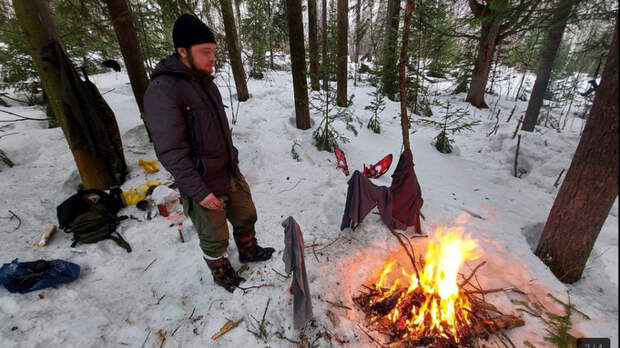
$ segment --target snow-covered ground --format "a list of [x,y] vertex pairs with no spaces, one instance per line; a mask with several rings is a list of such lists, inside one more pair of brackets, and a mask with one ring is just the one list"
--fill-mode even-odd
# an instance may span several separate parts
[[[75,253],[70,250],[70,235],[58,231],[46,248],[33,247],[47,227],[56,223],[56,206],[74,192],[79,180],[73,159],[60,129],[46,129],[46,122],[32,121],[0,123],[0,147],[16,165],[12,169],[0,163],[0,216],[8,218],[10,209],[22,219],[19,229],[15,220],[3,219],[0,228],[0,263],[41,259],[65,259],[83,267],[79,280],[57,287],[19,296],[0,288],[0,347],[159,347],[164,336],[166,347],[290,346],[300,335],[292,326],[292,296],[289,291],[290,279],[283,278],[283,229],[280,224],[290,214],[301,226],[307,244],[318,243],[317,248],[307,248],[305,257],[316,321],[306,331],[309,341],[323,347],[334,346],[358,347],[376,345],[359,329],[365,317],[352,301],[362,284],[371,284],[388,261],[396,259],[405,267],[409,266],[397,241],[373,213],[355,230],[338,231],[346,198],[347,178],[335,166],[334,154],[317,151],[312,142],[312,130],[302,131],[295,128],[291,72],[269,72],[264,81],[249,80],[251,99],[241,105],[237,124],[232,126],[234,142],[240,152],[240,165],[250,185],[258,212],[257,234],[261,244],[277,248],[271,261],[251,265],[242,275],[247,279],[243,287],[263,286],[230,294],[214,284],[203,260],[196,236],[186,243],[179,242],[176,229],[161,216],[149,221],[133,206],[120,213],[133,216],[118,228],[134,250],[129,254],[110,241],[78,246],[87,253]],[[512,134],[528,103],[519,101],[514,117],[506,122],[515,102],[505,97],[509,82],[515,92],[519,77],[496,82],[496,91],[503,90],[496,107],[501,109],[498,133],[488,136],[495,124],[496,95],[486,95],[492,110],[477,110],[464,103],[464,95],[450,95],[450,81],[434,83],[432,100],[470,110],[468,119],[482,121],[473,131],[455,135],[455,153],[441,154],[431,145],[438,130],[417,125],[411,138],[413,155],[424,198],[424,227],[431,235],[435,226],[462,224],[479,245],[487,264],[476,273],[484,288],[517,287],[528,296],[509,291],[486,296],[504,312],[522,315],[509,300],[538,301],[554,312],[561,309],[546,297],[547,292],[572,303],[592,320],[574,316],[574,336],[611,337],[613,347],[618,347],[618,205],[616,201],[595,245],[582,280],[572,285],[561,284],[532,252],[558,190],[553,185],[563,168],[567,170],[579,139],[581,120],[570,121],[563,132],[543,127],[532,133],[521,133],[519,163],[523,177],[513,177],[516,140]],[[148,175],[137,164],[137,159],[156,159],[140,119],[127,76],[120,72],[92,76],[117,116],[130,173],[122,189],[134,188],[148,180],[170,181],[171,177],[165,170]],[[391,152],[397,162],[402,145],[398,103],[389,102],[381,117],[382,134],[375,134],[367,128],[370,86],[364,83],[355,88],[350,80],[349,94],[355,94],[353,110],[363,125],[358,125],[359,135],[347,134],[352,142],[342,145],[351,170],[361,169],[362,163],[371,164]],[[546,346],[544,326],[538,319],[524,315],[526,326],[508,331],[508,336],[520,348],[526,339],[537,347]],[[239,326],[215,341],[210,338],[228,320],[245,319]],[[41,109],[16,105],[6,110],[29,117],[45,117]],[[269,300],[264,341],[249,333],[261,318]],[[412,239],[418,255],[424,254],[426,238]],[[232,240],[229,252],[234,268],[241,267]],[[225,103],[231,105],[224,82],[218,80]],[[389,186],[392,169],[375,183]],[[442,106],[433,105],[434,120],[443,116]],[[290,149],[296,141],[300,161],[293,160]],[[326,301],[343,303],[352,310],[332,306]],[[13,119],[10,115],[0,113],[0,119]],[[348,343],[328,339],[329,334]],[[313,115],[315,128],[321,118]],[[481,216],[475,219],[464,210]],[[381,334],[370,333],[380,341]]]

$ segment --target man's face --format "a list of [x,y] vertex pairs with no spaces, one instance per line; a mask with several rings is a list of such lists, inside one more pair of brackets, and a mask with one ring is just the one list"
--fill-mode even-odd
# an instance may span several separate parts
[[191,46],[189,50],[180,47],[178,51],[181,56],[189,65],[193,69],[203,74],[209,75],[213,73],[213,69],[215,62],[215,54],[216,44],[212,43],[204,43]]

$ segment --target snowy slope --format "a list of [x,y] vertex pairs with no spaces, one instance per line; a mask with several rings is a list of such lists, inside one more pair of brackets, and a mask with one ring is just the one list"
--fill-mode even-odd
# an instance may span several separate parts
[[[47,226],[56,223],[55,207],[73,192],[79,180],[71,154],[60,129],[46,129],[46,122],[24,121],[0,130],[0,148],[17,164],[12,169],[0,164],[0,217],[13,211],[23,220],[18,230],[16,220],[3,220],[0,229],[0,264],[13,260],[62,259],[80,264],[83,270],[77,282],[20,296],[0,288],[0,347],[54,347],[77,346],[102,347],[160,347],[159,331],[166,347],[292,346],[291,340],[299,340],[299,331],[292,329],[292,296],[289,292],[290,279],[284,279],[282,221],[291,214],[303,229],[306,244],[319,243],[315,248],[307,248],[305,260],[312,293],[316,321],[305,334],[319,346],[376,346],[359,328],[365,318],[352,301],[362,284],[374,282],[387,261],[397,259],[403,267],[409,266],[399,245],[374,213],[369,215],[356,231],[339,231],[348,180],[336,167],[333,154],[317,151],[312,144],[312,130],[302,131],[295,129],[292,84],[289,72],[269,72],[265,81],[249,80],[250,100],[241,104],[238,122],[232,126],[234,142],[240,152],[240,165],[250,185],[259,216],[257,228],[259,243],[277,248],[272,261],[249,265],[243,287],[262,286],[231,294],[214,285],[195,238],[181,244],[172,223],[159,217],[149,221],[133,206],[120,213],[134,216],[118,228],[134,249],[130,255],[110,241],[78,246],[87,253],[70,252],[70,236],[59,231],[46,248],[33,247]],[[434,99],[471,110],[469,119],[482,121],[473,131],[455,135],[456,152],[445,156],[431,146],[437,130],[416,125],[411,139],[416,170],[424,196],[424,228],[432,234],[434,226],[462,224],[478,242],[485,256],[468,264],[472,268],[481,261],[488,262],[477,274],[483,288],[514,286],[527,293],[528,297],[511,292],[490,295],[486,298],[507,313],[516,312],[509,299],[539,301],[552,310],[560,310],[545,297],[548,292],[566,301],[569,290],[571,303],[591,317],[590,322],[573,316],[575,336],[611,337],[613,347],[618,346],[618,206],[616,202],[597,240],[582,280],[573,285],[561,284],[532,252],[557,192],[553,185],[562,169],[567,169],[579,140],[580,118],[562,133],[546,128],[522,135],[519,164],[527,172],[519,179],[512,176],[516,141],[512,137],[518,117],[505,122],[514,102],[501,96],[497,107],[502,109],[498,133],[487,137],[495,122],[487,110],[479,111],[463,103],[464,95],[449,96],[449,81],[433,85]],[[124,190],[152,180],[168,181],[172,178],[165,170],[148,176],[136,163],[138,159],[156,159],[141,122],[126,74],[110,73],[92,77],[116,114],[130,171]],[[357,137],[347,133],[352,142],[342,145],[351,170],[361,169],[363,163],[373,163],[391,152],[397,161],[402,145],[398,103],[389,102],[381,117],[382,131],[378,136],[366,128],[371,85],[353,86],[350,80],[349,93],[354,93],[354,113],[363,123]],[[539,320],[525,315],[526,326],[507,333],[518,347],[525,339],[542,348],[544,327]],[[242,324],[214,342],[211,338],[227,320],[243,319]],[[254,331],[269,300],[264,341],[247,331]],[[15,105],[9,111],[32,117],[44,117],[43,110]],[[234,268],[240,267],[233,241],[228,251]],[[413,239],[418,255],[424,254],[426,238]],[[389,173],[375,182],[388,186],[395,163]],[[218,80],[225,103],[230,105],[224,81]],[[518,101],[516,115],[523,115],[527,103]],[[294,142],[301,161],[294,161],[290,152]],[[443,108],[433,105],[434,118],[439,119]],[[353,310],[336,307],[325,301],[340,302]],[[497,96],[487,95],[487,102],[494,107]],[[481,215],[474,219],[465,210]],[[11,119],[9,115],[0,114],[0,119]],[[312,115],[316,125],[320,116]]]

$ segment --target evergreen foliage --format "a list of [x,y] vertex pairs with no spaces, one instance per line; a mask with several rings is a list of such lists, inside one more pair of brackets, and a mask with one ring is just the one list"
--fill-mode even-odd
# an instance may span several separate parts
[[[578,310],[574,305],[570,303],[570,296],[567,303],[563,302],[548,292],[547,296],[562,307],[564,314],[556,314],[546,310],[543,306],[537,303],[530,303],[518,300],[512,300],[512,304],[520,305],[523,307],[516,309],[522,312],[538,318],[543,321],[546,327],[544,330],[547,334],[543,339],[559,348],[572,348],[577,347],[577,338],[570,333],[573,324],[571,317],[575,312],[588,321],[590,319],[586,314]],[[532,345],[528,341],[526,345]]]
[[[332,152],[334,148],[340,143],[348,143],[349,139],[334,127],[334,123],[337,121],[344,123],[346,129],[350,131],[356,136],[358,132],[353,123],[354,119],[351,108],[345,107],[338,107],[336,104],[336,90],[329,84],[327,90],[323,89],[319,91],[309,91],[311,97],[309,101],[311,109],[321,115],[321,120],[318,126],[313,133],[313,137],[315,141],[315,146],[321,151],[327,151]],[[348,101],[348,106],[352,105],[353,95],[351,95]]]
[[383,94],[380,89],[381,88],[377,88],[372,92],[368,95],[372,97],[372,99],[369,105],[365,106],[365,110],[369,110],[372,114],[368,122],[367,127],[372,130],[376,133],[379,134],[381,130],[379,116],[384,109],[386,104],[384,98]]
[[467,130],[472,130],[472,127],[479,124],[479,120],[467,122],[464,118],[470,114],[462,108],[450,109],[451,104],[448,100],[445,104],[445,113],[442,120],[438,121],[430,119],[418,119],[415,123],[422,125],[435,127],[441,131],[435,138],[435,146],[438,151],[442,153],[451,153],[453,148],[454,139],[449,136],[460,133]]

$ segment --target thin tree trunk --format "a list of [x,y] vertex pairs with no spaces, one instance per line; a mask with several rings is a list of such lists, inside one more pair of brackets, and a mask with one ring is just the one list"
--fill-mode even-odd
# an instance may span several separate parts
[[400,4],[400,0],[388,0],[388,10],[386,20],[386,25],[383,46],[383,59],[382,63],[383,67],[383,90],[390,100],[396,101],[397,81],[397,47],[398,31]]
[[358,68],[359,52],[359,47],[361,39],[360,24],[361,0],[357,0],[356,4],[355,33],[354,38],[355,36],[354,47],[354,55],[353,60],[355,64],[354,79],[354,86],[357,86],[358,73],[359,67]]
[[348,5],[348,0],[337,0],[337,69],[336,73],[337,85],[337,96],[336,101],[338,106],[343,107],[347,107],[348,105],[347,85],[348,81]]
[[534,50],[538,42],[540,35],[540,31],[536,31],[536,37],[532,45],[529,49],[529,54],[526,62],[523,62],[526,64],[525,69],[522,75],[515,97],[515,101],[519,100],[519,96],[524,82],[524,80],[532,58]]
[[237,92],[237,100],[241,102],[249,99],[249,95],[246,83],[246,78],[240,52],[239,46],[237,46],[237,33],[235,25],[235,20],[233,15],[232,0],[219,0],[226,34],[226,43],[229,54],[230,63],[232,70]]
[[482,26],[481,35],[481,39],[479,43],[477,56],[474,68],[472,73],[470,85],[466,99],[466,101],[479,108],[489,108],[485,101],[484,96],[492,59],[494,54],[498,39],[500,29],[500,25],[496,21],[492,20]]
[[308,9],[309,53],[309,57],[310,65],[309,70],[311,82],[311,86],[312,90],[318,91],[320,89],[319,74],[319,52],[317,30],[317,0],[308,0]]
[[543,47],[537,71],[536,80],[534,84],[526,112],[522,130],[530,132],[533,131],[538,119],[540,110],[543,104],[544,96],[550,81],[553,64],[562,40],[568,17],[571,12],[573,7],[576,6],[579,0],[563,0],[555,11],[552,21],[554,21]]
[[144,112],[143,97],[149,83],[146,72],[141,48],[134,25],[132,20],[131,11],[126,0],[105,0],[109,10],[129,77],[134,95],[139,109],[141,118],[144,120]]
[[296,127],[303,130],[310,128],[310,119],[309,115],[306,70],[303,25],[301,3],[297,0],[286,0],[287,11],[287,15],[289,30],[289,40],[291,55],[292,76],[293,78],[295,103],[296,119]]
[[613,41],[599,87],[596,92],[595,99],[582,136],[564,181],[557,195],[535,252],[537,256],[546,263],[559,280],[570,284],[580,279],[595,242],[614,202],[618,194],[619,177],[618,160],[619,123],[618,94],[618,26],[616,22]]
[[401,124],[403,140],[403,143],[405,150],[410,150],[409,131],[409,121],[407,113],[406,82],[406,69],[408,58],[408,47],[409,31],[411,16],[414,6],[414,0],[407,0],[404,22],[401,51],[400,56],[399,75],[400,73],[400,92],[401,96],[400,100],[401,108]]
[[327,0],[322,0],[322,29],[321,27],[322,33],[322,70],[323,84],[323,88],[326,92],[330,89],[328,88],[329,84],[329,68],[327,44]]
[[242,50],[241,41],[241,37],[240,39],[241,33],[241,21],[240,4],[242,0],[234,0],[235,2],[236,19],[235,17],[236,28],[238,29],[236,42],[239,49],[240,50]]
[[57,120],[61,127],[69,145],[82,180],[84,187],[106,189],[119,183],[107,165],[106,161],[86,149],[73,149],[64,107],[61,97],[61,77],[59,71],[52,63],[42,60],[40,52],[42,48],[55,41],[64,49],[56,28],[48,1],[44,0],[13,0],[13,6],[28,45],[29,51],[50,105]]

